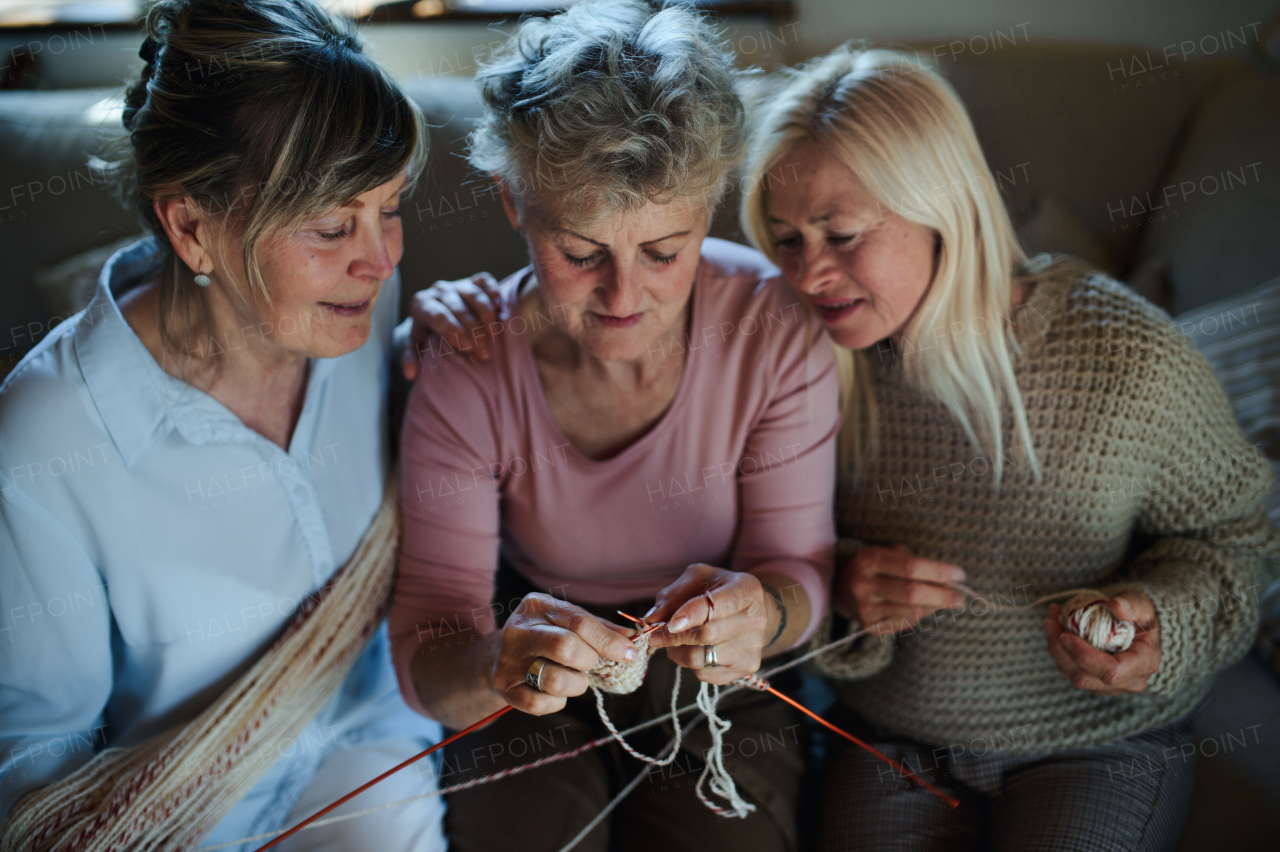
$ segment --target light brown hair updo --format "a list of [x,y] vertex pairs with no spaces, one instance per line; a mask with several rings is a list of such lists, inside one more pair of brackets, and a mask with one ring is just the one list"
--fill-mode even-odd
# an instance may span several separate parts
[[425,166],[427,139],[421,114],[390,77],[365,54],[350,22],[330,15],[311,0],[154,0],[147,7],[143,24],[146,37],[139,53],[146,63],[140,78],[127,89],[122,121],[128,135],[119,140],[109,160],[98,165],[108,172],[123,203],[132,208],[166,253],[160,281],[162,338],[174,351],[191,353],[191,338],[203,329],[206,318],[203,291],[192,283],[192,274],[178,259],[152,206],[155,198],[185,196],[239,231],[248,286],[242,307],[250,313],[271,300],[257,262],[257,248],[265,237],[296,227],[406,173],[412,185]]
[[735,90],[733,54],[704,16],[682,5],[636,0],[588,0],[550,18],[526,20],[476,76],[487,110],[470,138],[470,161],[478,170],[499,176],[520,201],[534,196],[552,202],[556,212],[576,221],[684,198],[714,209],[744,152],[744,108]]

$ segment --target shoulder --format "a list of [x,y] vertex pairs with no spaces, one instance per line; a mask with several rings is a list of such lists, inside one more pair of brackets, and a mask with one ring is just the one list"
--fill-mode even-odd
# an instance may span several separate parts
[[21,360],[0,387],[0,467],[7,471],[16,465],[25,466],[51,454],[55,456],[70,442],[92,438],[109,439],[90,398],[75,350],[75,335],[85,314],[81,312],[60,324]]
[[701,249],[701,258],[704,274],[720,279],[732,278],[747,281],[760,281],[780,277],[779,269],[758,250],[733,242],[708,236],[703,242]]
[[502,315],[506,317],[499,329],[491,329],[489,360],[481,361],[469,349],[456,349],[438,336],[432,335],[421,353],[421,369],[410,395],[406,416],[406,434],[424,435],[429,423],[447,424],[461,435],[469,432],[472,438],[481,427],[491,431],[494,424],[505,421],[503,412],[516,416],[521,406],[509,404],[509,397],[520,393],[525,384],[521,379],[527,362],[531,323],[544,321],[539,318],[528,319],[520,314],[518,288],[529,270],[522,270],[500,283]]
[[1207,363],[1192,342],[1168,314],[1119,282],[1099,271],[1075,265],[1045,277],[1036,284],[1038,291],[1015,314],[1015,322],[1026,318],[1041,326],[1048,353],[1055,356],[1076,356],[1073,362],[1081,365],[1090,364],[1097,369],[1122,373],[1135,372],[1150,377],[1151,371],[1202,372],[1209,369]]
[[782,393],[801,387],[830,385],[833,400],[838,382],[834,350],[820,322],[806,307],[775,266],[759,251],[718,239],[706,239],[703,249],[703,264],[698,280],[696,327],[691,329],[690,355],[701,346],[710,357],[722,352],[732,361],[749,390],[767,385]]
[[733,334],[757,346],[788,346],[820,334],[820,326],[773,264],[761,253],[751,248],[715,238],[707,238],[704,242],[698,282],[704,336],[712,322],[722,329],[722,335]]
[[1153,427],[1181,431],[1195,426],[1236,432],[1235,421],[1216,372],[1184,331],[1167,313],[1101,272],[1090,271],[1053,284],[1059,294],[1046,309],[1043,348],[1033,352],[1042,372],[1061,374],[1054,384],[1059,390],[1074,387],[1091,394],[1103,394],[1118,401],[1104,410],[1133,422],[1136,427],[1149,433]]

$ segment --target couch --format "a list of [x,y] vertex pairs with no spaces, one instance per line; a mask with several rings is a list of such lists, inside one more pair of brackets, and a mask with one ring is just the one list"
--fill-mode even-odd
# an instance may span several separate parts
[[[939,67],[965,100],[993,171],[1028,251],[1067,251],[1093,262],[1176,314],[1203,309],[1222,298],[1243,297],[1280,273],[1280,74],[1242,58],[1165,63],[1159,70],[1145,48],[1033,44],[945,60]],[[113,245],[139,232],[136,222],[121,210],[85,161],[119,126],[119,89],[0,93],[0,376],[8,371],[24,351],[86,299],[98,269]],[[407,242],[401,268],[406,295],[438,278],[457,278],[483,268],[501,276],[525,264],[523,247],[507,225],[498,199],[483,176],[473,175],[460,155],[479,101],[468,79],[434,75],[405,83],[431,124],[432,160],[424,182],[402,207]],[[1280,684],[1252,655],[1225,674],[1198,724],[1204,742],[1249,728],[1259,736],[1246,748],[1203,750],[1202,772],[1182,849],[1273,849],[1280,824]],[[732,191],[712,232],[740,240]],[[1261,439],[1280,449],[1280,420],[1263,419]],[[1280,379],[1262,388],[1263,407],[1275,413]]]

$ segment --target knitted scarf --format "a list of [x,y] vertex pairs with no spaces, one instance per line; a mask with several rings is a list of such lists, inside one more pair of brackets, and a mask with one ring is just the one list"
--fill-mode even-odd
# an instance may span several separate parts
[[0,846],[7,852],[113,852],[123,850],[176,852],[192,847],[230,812],[270,766],[270,762],[249,758],[253,745],[295,739],[335,694],[380,623],[392,584],[399,530],[398,476],[388,480],[382,504],[351,558],[297,614],[273,647],[197,718],[134,747],[106,749],[66,779],[30,792],[15,806],[0,835]]

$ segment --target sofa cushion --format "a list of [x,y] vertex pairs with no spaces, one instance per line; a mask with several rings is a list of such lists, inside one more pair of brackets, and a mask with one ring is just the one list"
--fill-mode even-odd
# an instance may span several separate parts
[[963,55],[937,64],[966,104],[985,154],[1016,221],[1025,216],[1037,195],[1055,194],[1104,245],[1122,274],[1128,271],[1140,229],[1135,226],[1132,201],[1154,187],[1175,152],[1181,130],[1199,97],[1216,79],[1245,72],[1232,62],[1175,62],[1144,74],[1138,70],[1163,63],[1157,53],[1131,46],[1077,46],[1035,44],[1004,47],[981,56]]
[[501,278],[527,264],[526,246],[509,225],[500,198],[489,176],[476,173],[465,160],[466,137],[482,110],[478,92],[471,78],[437,75],[403,81],[403,88],[422,110],[430,129],[430,152],[427,170],[414,193],[402,202],[401,212],[405,235],[405,252],[400,267],[405,305],[413,293],[439,279],[458,279],[484,269]]
[[100,152],[107,137],[122,131],[118,108],[122,90],[7,91],[0,99],[0,233],[0,258],[4,259],[3,290],[0,294],[0,354],[28,349],[50,330],[53,319],[33,281],[34,270],[58,263],[82,251],[138,231],[136,222],[107,191],[101,175],[88,167],[88,154]]
[[1162,256],[1170,259],[1175,311],[1183,312],[1249,289],[1280,275],[1280,179],[1275,170],[1280,157],[1280,78],[1259,76],[1235,80],[1209,97],[1199,112],[1174,166],[1156,185],[1167,188],[1170,198],[1164,216],[1147,230],[1139,252],[1140,257]]

